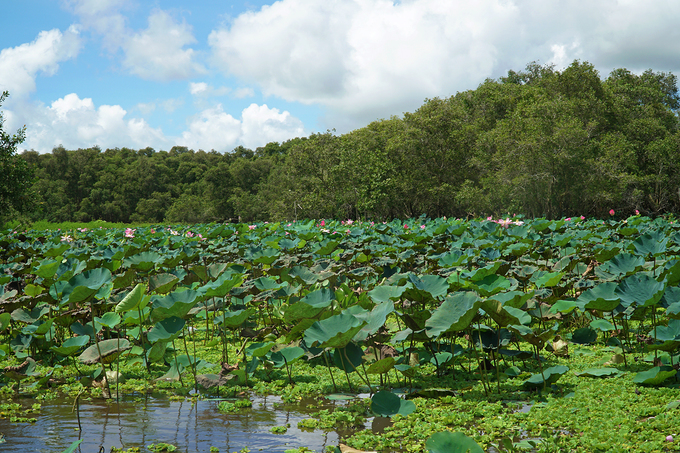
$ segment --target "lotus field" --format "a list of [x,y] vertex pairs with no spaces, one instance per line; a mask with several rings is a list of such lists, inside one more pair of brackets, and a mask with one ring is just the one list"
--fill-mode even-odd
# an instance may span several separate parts
[[[412,219],[404,222],[324,221],[277,223],[74,229],[67,231],[5,231],[0,240],[0,350],[4,399],[20,393],[38,396],[49,386],[66,395],[115,399],[120,393],[163,390],[190,398],[275,393],[292,402],[308,396],[323,400],[351,394],[355,402],[331,412],[319,411],[303,422],[304,428],[343,432],[343,442],[359,450],[398,451],[678,451],[676,438],[680,431],[680,394],[677,374],[680,350],[680,226],[670,219],[635,216],[624,219],[485,219]],[[390,417],[388,427],[375,433],[364,426],[371,417]]]

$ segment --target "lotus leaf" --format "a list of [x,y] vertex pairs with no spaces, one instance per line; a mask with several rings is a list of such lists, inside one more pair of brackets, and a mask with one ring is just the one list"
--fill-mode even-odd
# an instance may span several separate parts
[[178,338],[185,327],[185,323],[184,319],[174,316],[173,316],[157,322],[150,330],[147,336],[149,342],[154,343],[158,341],[163,341],[167,342]]
[[348,344],[354,337],[367,323],[366,321],[346,312],[332,316],[321,321],[314,322],[305,332],[304,339],[306,344],[310,346],[329,347],[341,348]]
[[484,453],[484,450],[471,438],[462,433],[445,431],[434,434],[428,438],[425,444],[425,448],[431,453]]
[[83,335],[70,338],[64,341],[60,347],[53,346],[49,349],[60,355],[65,356],[69,356],[75,353],[82,347],[88,344],[90,339],[89,335]]
[[533,375],[523,383],[524,387],[529,388],[535,388],[542,387],[545,385],[551,385],[558,381],[560,377],[564,375],[569,369],[568,367],[561,365],[546,368],[541,375],[541,373]]
[[[79,357],[80,361],[85,364],[94,364],[100,362],[100,356],[102,362],[109,363],[113,361],[123,352],[131,348],[129,341],[126,339],[118,338],[100,341],[98,344],[94,344],[87,348]],[[101,357],[99,354],[98,349],[101,353]]]
[[590,368],[581,372],[575,373],[576,376],[595,377],[599,378],[600,377],[615,377],[622,376],[623,372],[615,368]]
[[143,299],[144,295],[146,291],[146,285],[139,283],[124,297],[122,301],[118,303],[114,309],[115,313],[123,313],[135,309],[139,306]]
[[425,323],[426,332],[428,337],[433,338],[437,338],[443,333],[463,330],[467,328],[483,303],[476,294],[472,292],[457,292],[447,297],[447,298]]
[[657,304],[662,298],[666,288],[665,283],[656,281],[653,277],[645,274],[635,274],[623,280],[616,289],[616,294],[621,298],[621,303],[624,307],[637,306],[642,306],[647,307]]
[[643,385],[659,385],[663,383],[667,379],[676,375],[676,371],[673,367],[669,366],[656,366],[651,369],[644,372],[639,373],[633,378],[633,382]]
[[378,391],[371,399],[371,411],[377,416],[390,417],[397,414],[406,416],[416,410],[416,405],[411,401],[405,400],[390,392],[386,391]]
[[363,352],[359,346],[351,342],[345,346],[340,348],[336,348],[333,353],[333,360],[336,366],[345,372],[350,373],[356,370],[363,362]]
[[164,296],[153,295],[151,299],[152,307],[151,316],[152,320],[157,321],[173,316],[184,318],[188,313],[200,300],[200,293],[192,290],[176,291]]

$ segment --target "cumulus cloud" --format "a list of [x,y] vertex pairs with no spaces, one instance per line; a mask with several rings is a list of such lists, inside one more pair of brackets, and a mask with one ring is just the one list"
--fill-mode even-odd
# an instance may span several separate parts
[[192,27],[184,21],[178,23],[168,12],[158,9],[154,10],[148,17],[148,27],[135,32],[128,27],[126,16],[121,12],[132,6],[130,0],[64,0],[67,8],[76,14],[85,29],[93,31],[101,37],[104,48],[113,53],[121,49],[124,54],[122,65],[130,73],[146,80],[165,81],[186,79],[195,75],[205,73],[205,68],[196,61],[197,56],[195,50],[188,46],[197,42],[193,35]]
[[205,72],[203,66],[195,62],[195,50],[185,47],[196,42],[192,32],[191,26],[184,22],[178,23],[166,12],[158,10],[149,15],[148,28],[135,34],[123,43],[125,54],[123,64],[131,73],[148,80],[177,80],[186,79],[196,74]]
[[331,118],[347,122],[348,127],[359,127],[374,119],[417,109],[426,97],[444,96],[475,87],[486,78],[503,76],[510,69],[520,70],[531,61],[567,65],[576,58],[590,61],[605,74],[618,66],[640,71],[653,66],[657,70],[680,70],[680,52],[675,44],[680,37],[674,18],[680,16],[680,3],[621,0],[547,2],[543,0],[489,0],[467,1],[415,0],[396,2],[392,0],[373,0],[351,1],[281,0],[259,10],[242,13],[224,27],[213,31],[209,37],[213,64],[225,73],[257,84],[265,94],[303,103],[323,105]]
[[215,107],[204,110],[190,121],[188,130],[183,133],[180,141],[182,145],[195,149],[229,151],[240,144],[253,149],[273,141],[284,141],[292,137],[304,135],[305,131],[302,122],[286,111],[282,112],[275,108],[271,109],[266,105],[260,106],[253,104],[243,110],[240,120],[225,112],[221,104]]
[[196,97],[203,97],[201,98],[210,97],[223,96],[232,90],[228,87],[224,87],[226,86],[216,88],[204,82],[191,82],[189,85],[189,90],[192,95]]
[[16,47],[3,49],[0,53],[0,91],[8,90],[13,97],[24,97],[36,89],[35,80],[38,74],[49,76],[54,75],[57,71],[61,62],[75,58],[79,52],[82,44],[78,31],[74,26],[63,33],[57,29],[40,32],[36,39],[30,43],[26,43]]
[[[97,145],[105,148],[122,147],[143,148],[147,146],[162,147],[169,143],[160,129],[154,129],[142,119],[126,119],[127,112],[120,105],[102,105],[97,108],[91,98],[80,98],[76,93],[71,93],[53,102],[50,106],[34,105],[25,107],[21,112],[21,116],[32,116],[32,125],[27,131],[26,141],[21,145],[22,149],[32,149],[42,152],[48,152],[54,147],[60,144],[69,149],[85,148]],[[16,112],[12,116],[18,116]]]

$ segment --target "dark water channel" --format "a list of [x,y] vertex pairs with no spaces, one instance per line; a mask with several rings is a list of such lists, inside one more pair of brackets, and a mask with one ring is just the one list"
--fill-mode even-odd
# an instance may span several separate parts
[[[73,441],[83,439],[77,452],[84,453],[97,453],[101,447],[108,453],[112,446],[123,448],[140,447],[142,452],[147,451],[146,446],[153,443],[168,443],[176,446],[178,452],[209,452],[211,447],[217,447],[221,453],[231,453],[247,447],[253,452],[282,452],[288,449],[304,446],[319,452],[324,451],[326,446],[339,444],[338,434],[334,432],[312,431],[303,431],[297,428],[298,421],[308,417],[308,413],[333,406],[333,402],[327,402],[310,410],[305,410],[305,404],[282,404],[280,397],[272,396],[251,398],[252,408],[232,413],[222,413],[217,410],[218,400],[174,401],[161,397],[144,396],[123,398],[119,403],[100,400],[80,401],[80,418],[82,430],[78,431],[78,423],[76,413],[72,411],[73,400],[55,400],[43,402],[39,415],[29,415],[38,418],[36,423],[13,423],[0,418],[0,433],[4,434],[5,442],[0,444],[0,452],[22,452],[59,453],[70,446]],[[285,426],[291,424],[285,434],[274,434],[269,431],[273,426]],[[26,400],[21,402],[29,408],[33,400]]]

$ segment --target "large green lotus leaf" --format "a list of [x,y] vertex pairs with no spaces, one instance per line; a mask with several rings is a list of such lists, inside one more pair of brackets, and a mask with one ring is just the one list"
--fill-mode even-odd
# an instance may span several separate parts
[[88,344],[90,339],[89,335],[83,335],[70,338],[64,341],[61,346],[58,347],[54,346],[49,349],[60,355],[65,356],[69,356],[75,353],[82,347]]
[[623,372],[615,368],[610,368],[607,367],[603,368],[590,368],[585,370],[581,372],[575,373],[576,376],[595,377],[595,378],[608,377],[615,377],[622,376]]
[[593,248],[593,254],[596,260],[601,263],[605,263],[617,255],[621,251],[621,247],[619,245],[611,244],[599,244]]
[[249,344],[245,351],[247,352],[245,353],[254,357],[262,357],[268,354],[270,350],[274,347],[276,343],[270,341],[266,342],[261,342],[253,343]]
[[667,262],[662,273],[662,277],[666,279],[667,285],[670,287],[675,287],[680,281],[680,259],[672,259]]
[[25,294],[30,297],[35,297],[39,295],[44,292],[45,288],[39,285],[29,284],[24,287],[24,294]]
[[[354,338],[354,341],[361,342],[378,331],[385,324],[387,317],[394,312],[394,303],[391,301],[387,301],[376,305],[370,312],[365,310],[361,313],[352,313],[358,318],[366,321],[366,325],[360,330]],[[361,308],[357,305],[353,307]]]
[[[99,341],[98,344],[94,344],[87,348],[79,357],[80,361],[85,364],[94,364],[99,362],[101,357],[104,362],[107,363],[114,359],[122,352],[131,348],[129,341],[127,339],[119,338]],[[98,349],[101,353],[101,356],[99,354]]]
[[462,265],[464,263],[469,259],[468,255],[461,250],[453,250],[443,254],[439,258],[438,265],[443,268],[448,268]]
[[156,323],[151,329],[147,335],[149,342],[154,343],[158,341],[171,341],[179,337],[186,323],[184,319],[174,316],[172,316]]
[[235,287],[240,286],[243,282],[243,275],[239,273],[233,273],[228,271],[221,274],[217,279],[198,288],[199,292],[203,293],[205,298],[220,297],[224,297]]
[[308,268],[300,265],[294,267],[289,271],[288,275],[293,278],[297,280],[301,283],[308,285],[312,285],[316,283],[320,279],[320,275],[313,272]]
[[11,319],[29,324],[33,324],[35,322],[50,311],[49,305],[45,304],[40,304],[42,305],[38,305],[29,311],[23,308],[18,308],[14,310],[11,314]]
[[42,278],[47,279],[52,279],[55,275],[61,263],[62,262],[58,260],[42,259],[39,265],[34,267],[32,273]]
[[460,432],[454,432],[446,431],[433,434],[425,443],[425,447],[429,453],[484,453],[484,450],[471,438]]
[[434,312],[430,318],[425,322],[427,336],[431,338],[436,338],[445,332],[461,331],[467,328],[483,303],[474,292],[456,292],[448,297]]
[[591,344],[597,341],[597,332],[589,327],[584,327],[578,329],[573,332],[571,342],[578,344]]
[[354,372],[363,362],[363,352],[360,347],[354,343],[350,342],[345,345],[345,346],[335,349],[333,353],[333,361],[337,367],[348,373]]
[[333,240],[328,239],[320,242],[319,244],[319,248],[312,252],[319,255],[330,255],[336,248],[341,242]]
[[167,341],[156,341],[148,351],[147,354],[147,359],[149,363],[155,363],[159,362],[164,359],[165,354],[167,349],[168,343]]
[[467,286],[475,290],[483,297],[489,297],[508,289],[512,286],[510,280],[503,276],[495,274],[492,274],[477,282],[471,283]]
[[305,354],[305,350],[298,346],[289,346],[291,347],[284,348],[271,354],[270,359],[272,361],[275,368],[280,368],[286,365],[286,364],[290,365],[300,358]]
[[77,303],[85,301],[94,296],[104,286],[111,283],[112,276],[110,271],[105,268],[92,269],[94,270],[85,271],[71,278],[66,286],[62,289],[62,299],[61,304],[72,303]]
[[598,267],[601,270],[614,275],[615,276],[625,276],[633,274],[638,271],[641,270],[645,262],[644,258],[628,253],[620,253],[605,263]]
[[535,284],[537,288],[547,288],[556,286],[560,281],[565,274],[564,272],[546,272],[541,271],[534,273],[531,279]]
[[449,284],[446,278],[436,275],[430,275],[416,276],[415,274],[409,273],[409,280],[413,286],[413,289],[407,289],[406,293],[416,300],[421,299],[420,294],[412,294],[415,293],[426,293],[434,299],[445,296],[448,292],[449,288]]
[[149,291],[158,294],[165,294],[171,291],[179,282],[179,278],[173,274],[165,273],[158,273],[160,274],[155,274],[149,277]]
[[369,297],[376,303],[386,302],[390,300],[398,300],[407,288],[404,286],[395,286],[381,285],[379,286],[375,286],[372,290],[368,292]]
[[144,272],[151,270],[157,264],[161,264],[163,261],[163,257],[158,253],[149,251],[145,251],[138,254],[133,255],[123,260],[123,266],[131,268]]
[[1,314],[0,315],[0,332],[3,332],[10,324],[11,318],[11,314],[6,312]]
[[366,373],[369,374],[384,374],[391,370],[394,366],[396,362],[393,357],[386,357],[373,363],[367,368]]
[[633,382],[644,385],[659,385],[663,383],[667,379],[676,375],[676,371],[673,367],[669,366],[657,366],[647,371],[638,373],[633,379]]
[[628,249],[633,250],[636,254],[645,257],[649,256],[656,257],[666,253],[668,239],[662,232],[658,232],[649,232],[642,235],[632,242]]
[[649,275],[643,274],[636,274],[628,277],[621,282],[616,289],[616,294],[620,297],[622,306],[629,307],[635,304],[635,306],[651,306],[657,304],[663,296],[666,286],[664,282],[659,282]]
[[615,327],[612,323],[605,319],[595,319],[589,324],[592,329],[601,331],[606,332],[615,330]]
[[412,413],[416,410],[416,405],[411,401],[405,400],[390,392],[386,391],[378,391],[371,399],[371,410],[376,416],[391,417],[398,414],[401,415],[406,416]]
[[665,342],[676,342],[680,341],[680,320],[676,319],[671,319],[666,326],[657,326],[655,329],[655,335],[656,339]]
[[529,323],[530,321],[530,315],[523,311],[518,309],[514,309],[511,307],[506,307],[516,311],[512,312],[508,311],[499,301],[491,299],[487,299],[482,302],[481,308],[500,326],[505,327],[511,324],[528,324],[525,317],[523,315],[523,322],[514,315],[520,315],[518,314],[529,316]]
[[[560,377],[566,373],[569,369],[567,366],[559,365],[548,368],[543,371],[543,374],[539,373],[533,375],[523,383],[525,388],[534,388],[543,387],[544,385],[550,386],[551,385],[558,381]],[[544,383],[544,377],[545,379],[545,384]]]
[[461,277],[471,282],[477,282],[482,280],[488,276],[496,274],[502,263],[501,261],[496,261],[496,262],[489,264],[486,266],[477,268],[465,273],[461,274]]
[[276,290],[282,287],[283,283],[276,281],[276,279],[269,277],[260,277],[252,281],[253,285],[260,291]]
[[330,289],[326,288],[322,288],[311,292],[301,299],[300,301],[312,307],[317,308],[324,308],[329,306],[331,302],[335,297],[335,293]]
[[620,297],[616,292],[618,285],[614,282],[604,282],[583,292],[578,298],[576,302],[581,309],[589,309],[609,312],[613,310],[619,305],[621,300]]
[[104,326],[109,328],[113,328],[119,324],[121,320],[121,316],[117,313],[113,312],[107,312],[101,317],[95,317],[95,322],[96,322]]
[[230,329],[234,329],[240,326],[251,316],[255,313],[255,308],[250,307],[245,309],[226,312],[216,316],[213,322],[216,324],[221,324],[225,327]]
[[151,317],[154,322],[174,316],[184,318],[188,313],[200,300],[200,293],[192,290],[176,291],[164,296],[153,295],[152,300],[152,308]]
[[324,311],[327,307],[314,307],[304,302],[299,301],[285,308],[284,313],[284,320],[286,323],[293,324],[300,320],[316,318],[320,313]]
[[582,305],[578,303],[574,300],[569,298],[567,299],[559,300],[552,305],[549,312],[552,313],[559,313],[566,314],[570,313],[577,308],[582,308]]
[[142,300],[145,294],[146,290],[146,285],[142,283],[139,283],[124,297],[122,301],[118,303],[114,309],[115,313],[123,313],[137,308]]
[[347,345],[362,328],[366,323],[366,321],[346,312],[341,313],[330,317],[323,320],[314,322],[305,332],[304,337],[305,342],[308,346],[329,347],[341,348]]
[[500,302],[506,307],[520,308],[534,295],[534,291],[525,292],[521,291],[516,291],[514,290],[512,291],[501,292],[488,297]]
[[43,251],[43,256],[50,257],[56,257],[61,255],[70,248],[70,244],[65,242],[66,243],[61,243],[53,247],[45,248]]

